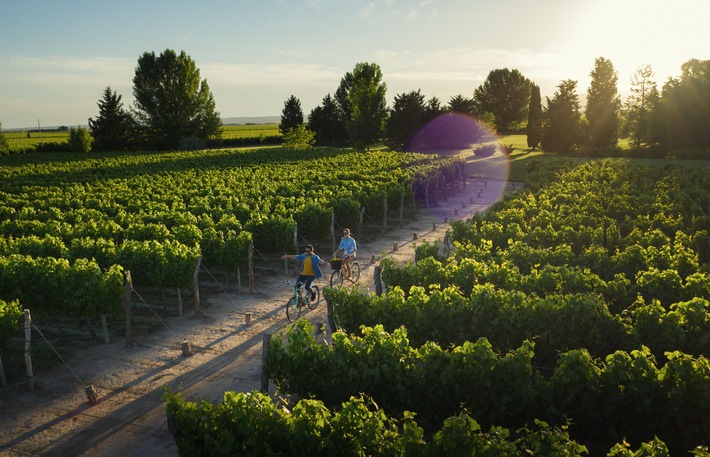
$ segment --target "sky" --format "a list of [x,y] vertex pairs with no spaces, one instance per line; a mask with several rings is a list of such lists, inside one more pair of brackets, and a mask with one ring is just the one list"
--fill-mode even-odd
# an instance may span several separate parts
[[564,79],[576,80],[579,98],[583,104],[596,57],[609,59],[618,73],[618,90],[623,98],[629,91],[631,75],[644,65],[652,66],[659,89],[668,78],[680,76],[682,64],[692,58],[710,59],[710,0],[380,0],[164,0],[0,0],[0,122],[4,130],[17,128],[86,125],[87,119],[98,115],[98,102],[107,86],[121,95],[125,109],[133,105],[133,78],[139,57],[145,52],[185,51],[195,62],[213,94],[221,117],[280,116],[286,99],[293,95],[300,100],[305,118],[327,95],[335,92],[342,76],[361,61],[380,65],[390,107],[395,95],[418,90],[428,99],[435,96],[444,104],[457,94],[470,98],[492,69],[516,69],[540,87],[544,105]]

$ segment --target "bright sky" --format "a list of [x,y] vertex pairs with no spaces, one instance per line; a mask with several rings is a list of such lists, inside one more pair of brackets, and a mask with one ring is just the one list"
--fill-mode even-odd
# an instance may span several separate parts
[[420,89],[427,99],[436,96],[445,105],[454,94],[470,97],[492,69],[515,69],[540,86],[543,97],[551,97],[562,79],[577,80],[580,99],[583,103],[596,57],[610,58],[618,73],[620,94],[628,93],[630,77],[640,66],[651,64],[660,90],[667,77],[679,76],[681,64],[692,58],[710,59],[709,0],[385,0],[119,0],[0,0],[0,122],[7,129],[42,126],[85,125],[88,118],[98,116],[97,103],[107,85],[123,96],[124,108],[132,106],[132,81],[138,58],[146,51],[159,54],[167,48],[190,55],[209,84],[222,117],[280,115],[285,101],[292,94],[300,99],[305,118],[326,94],[335,92],[342,76],[360,62],[375,62],[382,68],[389,104],[397,94]]

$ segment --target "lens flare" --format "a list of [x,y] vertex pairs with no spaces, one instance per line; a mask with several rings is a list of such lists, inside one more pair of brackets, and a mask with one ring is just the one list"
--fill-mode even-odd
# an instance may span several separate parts
[[[410,138],[404,150],[445,155],[457,155],[465,158],[467,162],[466,168],[467,182],[466,188],[460,190],[459,200],[466,199],[461,202],[461,208],[455,211],[455,218],[467,217],[476,212],[486,209],[502,197],[508,187],[508,180],[510,172],[509,148],[499,143],[499,138],[489,127],[470,116],[460,113],[444,113],[431,121]],[[449,217],[443,209],[433,211]]]

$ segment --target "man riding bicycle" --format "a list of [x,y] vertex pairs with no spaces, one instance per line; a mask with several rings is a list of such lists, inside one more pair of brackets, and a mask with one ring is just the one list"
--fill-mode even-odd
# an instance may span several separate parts
[[350,263],[355,260],[356,256],[357,246],[356,241],[350,235],[350,230],[346,227],[343,232],[343,236],[338,246],[337,255],[342,258],[342,268],[344,271],[346,277],[350,277],[351,273]]
[[322,274],[319,266],[328,263],[323,260],[317,255],[313,253],[313,245],[306,245],[304,253],[297,255],[285,255],[281,256],[282,259],[295,259],[301,262],[301,270],[297,279],[297,285],[303,284],[305,283],[306,290],[310,291],[311,295],[311,300],[314,301],[316,297],[311,287],[312,281],[317,278],[321,278]]

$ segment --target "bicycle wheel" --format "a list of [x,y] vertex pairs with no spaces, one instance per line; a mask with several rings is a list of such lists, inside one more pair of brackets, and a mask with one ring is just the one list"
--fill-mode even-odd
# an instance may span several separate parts
[[312,285],[311,287],[313,291],[312,295],[308,297],[308,308],[312,310],[317,308],[318,305],[321,297],[320,290],[319,286],[315,285]]
[[297,297],[295,295],[287,302],[286,307],[286,311],[287,317],[290,322],[295,322],[299,318],[301,311],[301,306]]
[[351,274],[349,280],[353,283],[357,282],[359,280],[360,274],[360,267],[358,262],[357,261],[353,261],[350,266],[351,270]]
[[343,277],[341,273],[341,270],[334,270],[332,274],[330,280],[330,286],[334,288],[342,286],[343,281]]

